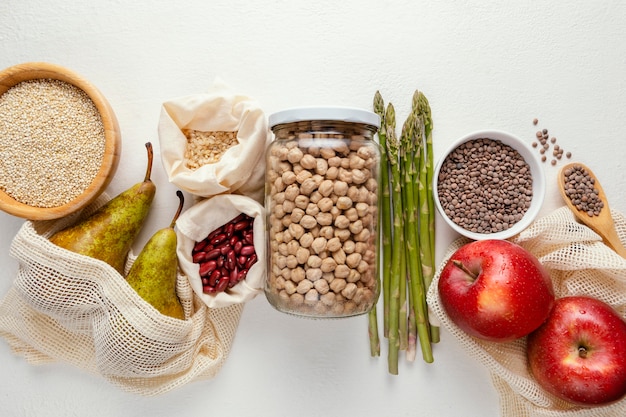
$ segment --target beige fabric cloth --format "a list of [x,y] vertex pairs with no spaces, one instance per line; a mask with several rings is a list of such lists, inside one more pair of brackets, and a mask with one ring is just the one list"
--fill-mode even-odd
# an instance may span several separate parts
[[[0,335],[5,338],[15,354],[23,357],[31,364],[63,362],[103,377],[126,391],[148,396],[161,394],[195,380],[212,378],[218,373],[229,355],[244,304],[234,304],[225,308],[210,309],[195,296],[186,276],[178,274],[177,288],[187,319],[183,321],[163,315],[142,299],[113,268],[103,262],[62,249],[51,243],[47,238],[75,220],[74,216],[56,221],[25,222],[12,241],[10,253],[19,263],[18,273],[8,292],[0,302]],[[92,207],[98,207],[106,201],[106,196],[101,196]],[[130,268],[135,257],[131,254],[128,259],[126,271]]]
[[[269,131],[265,114],[255,99],[235,92],[219,78],[206,93],[196,94],[171,99],[163,103],[158,126],[158,131],[162,163],[170,181],[178,187],[196,196],[207,197],[227,193],[239,193],[253,198],[262,203],[263,197],[265,166],[264,152],[272,137]],[[237,131],[238,144],[227,150],[218,162],[205,165],[195,170],[190,169],[183,163],[187,141],[182,129],[190,129],[208,132],[215,131]]]
[[[189,279],[192,288],[196,295],[210,308],[219,308],[244,303],[251,300],[261,293],[265,282],[266,263],[264,262],[266,246],[265,237],[265,212],[263,206],[251,198],[242,195],[226,194],[199,201],[181,215],[177,222],[178,245],[177,250],[180,268]],[[250,269],[243,281],[226,291],[213,294],[204,294],[199,271],[199,265],[193,262],[192,251],[195,243],[204,239],[207,235],[236,217],[241,213],[245,213],[254,219],[253,231],[254,237],[254,245],[258,260]]]
[[[528,229],[511,239],[533,253],[550,272],[557,297],[572,295],[587,295],[595,297],[613,306],[622,317],[626,318],[626,261],[605,245],[597,234],[587,227],[577,222],[569,209],[563,207],[535,221]],[[626,398],[610,405],[590,408],[577,407],[559,400],[539,387],[532,377],[528,369],[525,350],[526,344],[525,338],[506,343],[496,343],[478,340],[467,335],[448,319],[442,307],[437,289],[439,276],[446,261],[454,251],[469,241],[460,237],[449,248],[428,291],[427,299],[434,317],[461,345],[468,352],[489,370],[495,387],[500,397],[501,416],[510,417],[567,417],[571,416],[592,417],[626,416]],[[613,209],[612,213],[621,242],[626,242],[626,219],[618,212]]]

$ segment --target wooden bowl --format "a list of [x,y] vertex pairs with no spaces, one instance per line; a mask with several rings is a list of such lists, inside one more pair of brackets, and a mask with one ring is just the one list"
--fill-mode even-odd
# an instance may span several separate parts
[[39,62],[30,62],[16,65],[5,69],[0,72],[0,96],[12,87],[23,81],[38,79],[52,79],[62,81],[73,85],[84,91],[90,98],[95,105],[101,117],[104,129],[105,145],[102,163],[99,170],[91,184],[79,195],[68,203],[54,207],[37,207],[25,204],[15,199],[0,189],[0,209],[12,215],[32,220],[46,220],[57,219],[78,211],[96,199],[108,186],[117,169],[121,150],[121,136],[117,119],[109,103],[99,90],[81,76],[66,68],[54,64]]

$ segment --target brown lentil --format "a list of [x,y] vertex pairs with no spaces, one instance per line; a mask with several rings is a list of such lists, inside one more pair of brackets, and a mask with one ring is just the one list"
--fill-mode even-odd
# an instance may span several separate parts
[[506,230],[522,219],[529,207],[533,196],[532,185],[533,181],[529,166],[518,151],[500,141],[487,138],[481,138],[468,141],[460,145],[447,156],[440,169],[438,180],[438,190],[439,198],[445,213],[455,223],[466,230],[476,233],[492,233]]
[[[571,158],[571,152],[564,153],[564,151],[557,142],[557,138],[553,136],[550,136],[548,129],[543,129],[536,131],[535,135],[538,141],[532,142],[532,147],[535,148],[539,147],[539,153],[542,155],[549,150],[550,146],[553,145],[552,155],[555,158],[551,160],[551,165],[556,165],[560,159],[561,160],[563,155],[565,155],[567,159]],[[538,125],[538,120],[536,117],[533,121],[533,125]],[[545,157],[541,157],[542,162],[544,162],[548,159]]]
[[105,135],[102,119],[94,103],[84,91],[73,85],[59,80],[47,79],[21,81],[0,96],[0,189],[19,202],[35,207],[58,207],[71,201],[85,191],[99,172],[105,149]]
[[185,163],[188,168],[194,170],[199,168],[204,165],[218,162],[227,150],[238,144],[237,131],[202,131],[191,129],[184,129],[183,133],[187,139],[187,144],[185,150]]
[[595,179],[591,177],[585,168],[579,165],[575,165],[564,171],[565,193],[578,210],[584,212],[591,217],[599,215],[604,206],[603,202],[599,198],[599,191],[595,186]]

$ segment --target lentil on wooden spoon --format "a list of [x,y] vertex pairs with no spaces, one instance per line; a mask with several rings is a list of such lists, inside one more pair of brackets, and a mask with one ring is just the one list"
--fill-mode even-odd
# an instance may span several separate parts
[[626,249],[621,242],[615,228],[606,196],[598,180],[591,170],[582,163],[574,162],[561,167],[558,178],[558,187],[567,206],[571,209],[578,220],[589,227],[601,236],[604,242],[622,257],[626,258]]

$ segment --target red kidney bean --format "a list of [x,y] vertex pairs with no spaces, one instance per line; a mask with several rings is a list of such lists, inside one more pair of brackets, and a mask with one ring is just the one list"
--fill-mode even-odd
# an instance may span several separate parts
[[231,288],[239,282],[237,279],[238,275],[239,275],[239,271],[236,265],[235,268],[231,270],[229,277],[229,280],[228,287]]
[[227,237],[225,233],[221,233],[215,237],[209,242],[214,245],[218,245],[224,241]]
[[214,294],[233,287],[246,278],[249,269],[257,260],[253,239],[253,227],[254,219],[242,212],[230,221],[214,230],[205,238],[195,244],[192,253],[193,262],[200,264],[200,274],[204,292],[208,294]]
[[204,261],[207,261],[212,260],[218,258],[220,254],[220,250],[216,248],[215,248],[205,254]]
[[208,284],[213,287],[217,284],[217,282],[221,277],[222,276],[219,270],[215,269],[211,274],[208,281]]
[[226,255],[232,250],[231,246],[230,246],[226,244],[220,247],[220,251],[221,255]]
[[245,245],[247,246],[243,246],[240,252],[240,254],[245,256],[249,256],[255,253],[255,249],[253,245]]
[[246,269],[250,269],[253,264],[256,263],[257,259],[257,257],[256,252],[249,257],[249,258],[245,266]]
[[200,263],[204,261],[205,253],[205,252],[200,251],[202,252],[193,253],[192,255],[192,259],[193,263]]
[[227,286],[228,286],[229,280],[226,276],[222,276],[224,277],[221,277],[216,286],[216,292],[221,292],[225,290],[226,290]]
[[215,261],[211,261],[200,264],[199,273],[200,276],[203,277],[207,276],[213,272],[216,268],[217,264]]
[[206,248],[209,243],[210,242],[206,239],[196,243],[193,249],[193,253],[200,252],[201,252]]
[[231,237],[233,234],[235,230],[234,231],[234,226],[231,222],[224,227],[225,232],[228,237]]

